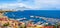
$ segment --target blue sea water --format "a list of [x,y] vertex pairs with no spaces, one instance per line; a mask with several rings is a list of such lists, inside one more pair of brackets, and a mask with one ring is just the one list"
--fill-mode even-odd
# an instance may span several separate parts
[[[23,10],[25,11],[21,11],[9,12],[8,12],[3,15],[10,17],[8,18],[12,18],[16,19],[26,17],[28,21],[29,20],[31,19],[30,16],[30,15],[39,16],[43,17],[52,18],[60,19],[60,10]],[[37,20],[34,22],[42,21],[43,22],[47,22],[45,20],[41,19],[37,19],[33,18],[32,20]]]

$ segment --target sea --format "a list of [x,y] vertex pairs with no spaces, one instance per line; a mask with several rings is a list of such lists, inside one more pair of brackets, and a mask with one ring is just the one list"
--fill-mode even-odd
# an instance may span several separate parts
[[24,17],[28,19],[26,20],[20,20],[23,21],[34,20],[35,23],[40,22],[38,21],[43,22],[48,22],[42,19],[31,18],[30,16],[32,15],[35,16],[39,16],[49,18],[60,19],[60,10],[26,10],[22,11],[18,10],[19,11],[11,12],[6,12],[4,15],[8,17],[13,19],[17,19],[24,18]]

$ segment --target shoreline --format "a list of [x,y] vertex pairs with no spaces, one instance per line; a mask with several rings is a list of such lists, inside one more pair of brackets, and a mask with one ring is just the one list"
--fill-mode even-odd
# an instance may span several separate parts
[[[23,23],[25,22],[18,21],[19,19],[18,20],[12,19],[9,18],[3,15],[5,13],[3,12],[1,13],[0,14],[0,27],[2,28],[3,27],[4,28],[4,27],[11,28],[17,28],[21,27],[26,28],[24,27],[29,28],[30,27],[34,28],[38,28],[43,27],[41,28],[45,27],[49,28],[48,27],[52,28],[51,27],[53,28],[54,26],[53,25],[49,25],[47,21],[45,24],[40,25],[40,23],[36,24],[34,24],[31,20],[27,22]],[[44,17],[36,16],[30,16],[31,18],[35,18],[33,17],[37,18],[41,18],[45,20],[48,20],[46,19],[51,20],[52,19],[53,22],[54,19],[53,18],[48,18],[50,19]],[[56,26],[59,26],[59,28],[60,28],[60,25],[60,24]],[[20,19],[23,20],[24,19],[25,21],[25,18]],[[2,27],[1,27],[1,26],[2,26]]]

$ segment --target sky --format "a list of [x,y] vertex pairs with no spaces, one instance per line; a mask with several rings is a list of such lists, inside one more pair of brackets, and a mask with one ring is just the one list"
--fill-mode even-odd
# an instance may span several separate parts
[[20,8],[22,8],[26,10],[31,10],[29,9],[34,10],[60,10],[60,0],[0,0],[0,9],[3,8],[15,9],[19,8],[21,10]]

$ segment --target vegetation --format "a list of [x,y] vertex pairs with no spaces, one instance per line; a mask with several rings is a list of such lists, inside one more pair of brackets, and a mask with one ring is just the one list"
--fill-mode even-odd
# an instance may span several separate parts
[[9,23],[5,23],[5,24],[2,25],[4,26],[9,26]]

